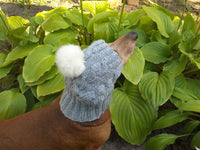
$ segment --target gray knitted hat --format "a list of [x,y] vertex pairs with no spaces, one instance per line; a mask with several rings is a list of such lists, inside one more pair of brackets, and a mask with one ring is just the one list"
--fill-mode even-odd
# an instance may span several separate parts
[[[62,52],[57,52],[56,62],[60,71],[65,77],[65,82],[66,86],[64,90],[61,98],[60,103],[61,110],[65,116],[74,121],[83,122],[95,120],[99,118],[104,112],[107,109],[110,102],[115,83],[117,79],[120,75],[123,67],[121,60],[117,53],[111,48],[102,40],[98,40],[93,43],[87,48],[83,50],[83,60],[79,61],[84,65],[82,66],[76,64],[78,69],[74,71],[81,70],[79,73],[72,73],[66,74],[62,72],[64,67],[68,66],[69,67],[73,67],[69,64],[69,60],[63,67],[63,62],[59,62],[60,58],[59,55],[61,55],[65,58]],[[72,58],[73,56],[67,56],[71,58],[70,62],[73,62],[76,58]],[[66,51],[67,47],[61,47],[61,49],[65,49],[62,51]],[[82,57],[82,53],[78,56]],[[78,47],[74,45],[75,49]]]

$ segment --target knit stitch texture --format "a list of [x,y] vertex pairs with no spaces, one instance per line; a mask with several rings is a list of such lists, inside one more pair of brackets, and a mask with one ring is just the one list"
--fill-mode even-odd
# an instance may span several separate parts
[[110,102],[115,83],[118,77],[120,76],[123,66],[119,56],[113,49],[108,46],[106,42],[102,40],[98,40],[90,45],[89,47],[83,50],[84,54],[85,65],[86,69],[79,77],[71,79],[65,77],[65,81],[66,87],[61,98],[60,104],[61,110],[66,117],[74,121],[81,122],[92,121],[98,119],[104,112],[108,107]]

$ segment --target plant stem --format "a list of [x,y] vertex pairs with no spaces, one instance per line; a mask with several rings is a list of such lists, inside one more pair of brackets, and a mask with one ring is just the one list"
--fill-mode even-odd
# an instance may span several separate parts
[[25,2],[25,0],[23,0],[23,6],[26,13],[26,15],[29,21],[30,21],[30,17],[28,13],[27,8]]
[[185,12],[187,5],[187,0],[185,0],[185,4],[183,10],[179,24],[177,30],[178,31],[181,25],[181,23],[184,17]]
[[120,15],[119,23],[118,28],[117,38],[119,38],[119,35],[121,24],[122,19],[123,15],[124,8],[126,1],[127,0],[123,0],[123,3]]
[[83,0],[80,0],[80,4],[81,14],[83,27],[84,31],[84,37],[86,46],[87,44],[87,40],[86,33],[87,35],[86,30],[84,20],[83,12],[82,1]]

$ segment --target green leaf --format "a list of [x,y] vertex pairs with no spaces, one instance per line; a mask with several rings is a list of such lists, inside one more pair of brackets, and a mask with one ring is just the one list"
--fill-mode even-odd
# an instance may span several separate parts
[[142,17],[146,15],[145,11],[143,9],[139,9],[134,11],[133,11],[129,13],[128,14],[126,18],[126,20],[128,20],[131,26],[136,25]]
[[155,136],[151,138],[150,139],[146,144],[146,146],[145,150],[163,150],[169,145],[174,143],[177,138],[181,137],[182,136],[178,136],[173,134],[169,134],[163,133],[164,134],[160,134]]
[[24,93],[24,97],[25,95],[27,105],[26,112],[31,111],[33,106],[35,105],[35,100],[34,96],[31,91],[30,89]]
[[57,66],[53,65],[55,66],[51,66],[53,67],[41,77],[39,78],[40,79],[34,82],[27,82],[26,84],[30,86],[32,86],[44,83],[46,81],[51,79],[55,77],[59,72],[57,68]]
[[157,27],[155,22],[153,22],[153,21],[149,16],[145,16],[140,19],[139,29],[143,30],[147,35],[151,35],[154,30],[157,30]]
[[136,47],[132,55],[129,59],[125,66],[123,68],[122,72],[123,74],[126,78],[128,80],[134,84],[138,84],[141,79],[143,75],[144,66],[145,64],[145,60],[142,53],[139,48]]
[[144,74],[139,84],[139,89],[141,94],[143,98],[156,107],[165,103],[170,97],[173,91],[174,85],[174,79],[170,74],[166,72],[162,72],[160,75],[156,72],[148,72]]
[[197,23],[196,22],[191,15],[189,11],[188,12],[184,19],[184,23],[183,27],[182,32],[183,33],[190,30],[195,34],[196,34],[197,30]]
[[200,139],[199,141],[200,137],[200,131],[198,131],[193,137],[191,143],[191,147],[193,148],[197,147],[200,148]]
[[188,113],[184,113],[184,112],[182,113],[177,110],[173,110],[175,111],[171,111],[166,114],[158,119],[154,124],[153,128],[154,130],[159,129],[165,128],[171,126],[175,124],[183,121],[187,119],[189,115]]
[[200,104],[200,100],[190,100],[192,101],[183,102],[181,106],[179,108],[180,111],[190,111],[199,112],[200,114],[200,106],[199,108]]
[[20,92],[19,94],[17,89],[11,89],[13,90],[5,91],[1,92],[0,95],[0,119],[10,119],[16,116],[24,113],[26,109],[26,100],[24,96]]
[[138,37],[136,41],[136,46],[140,48],[145,45],[145,44],[149,42],[149,38],[147,36],[144,31],[137,29],[135,30],[134,30],[138,35]]
[[78,31],[74,31],[70,28],[68,28],[68,29],[56,31],[49,34],[44,38],[44,44],[49,44],[53,46],[60,46],[59,43],[62,39],[65,39],[67,42],[64,44],[78,44],[78,40],[77,42],[76,38],[78,35],[79,34]]
[[190,90],[178,88],[174,88],[173,94],[172,95],[179,99],[183,101],[187,101],[200,100],[200,96],[199,96],[192,91]]
[[28,21],[27,21],[23,18],[19,16],[10,16],[12,17],[8,17],[8,22],[10,26],[11,30],[16,29],[22,27],[27,27]]
[[17,78],[19,85],[19,87],[23,95],[29,88],[26,84],[22,76],[22,73],[20,76],[19,74]]
[[100,39],[104,39],[107,43],[112,42],[115,40],[115,33],[116,33],[118,28],[118,24],[114,22],[105,22],[107,23],[96,24],[96,23],[92,26],[94,26],[94,39],[96,40]]
[[106,11],[108,9],[109,5],[108,1],[83,1],[82,6],[83,4],[83,10],[84,10],[89,12],[93,15]]
[[190,42],[188,41],[181,41],[179,45],[179,49],[181,52],[182,53],[188,57],[192,62],[193,63],[200,69],[200,57],[194,53],[190,53],[189,51],[191,50],[191,40]]
[[193,49],[198,50],[200,50],[200,39],[199,39],[194,46]]
[[32,108],[32,110],[38,109],[43,107],[47,105],[57,98],[60,94],[61,93],[55,93],[57,94],[50,95],[43,97],[40,98],[40,102],[36,103]]
[[175,77],[181,74],[185,69],[185,67],[187,63],[187,57],[185,55],[181,55],[180,58],[177,59],[177,58],[173,60],[166,63],[165,64],[163,68],[163,71],[167,71],[169,72]]
[[0,79],[1,79],[7,75],[11,70],[13,65],[8,65],[10,66],[2,67],[0,69]]
[[187,89],[191,90],[192,91],[200,96],[200,80],[196,79],[191,79],[187,78],[186,81],[186,85]]
[[[83,23],[81,14],[78,9],[71,9],[73,10],[69,10],[64,13],[65,17],[69,19],[72,23],[76,25],[80,25],[83,26]],[[87,16],[83,14],[84,24],[86,28],[87,26],[88,22],[90,18]],[[91,4],[91,1],[90,2]]]
[[65,29],[71,26],[72,25],[70,20],[65,17],[61,14],[60,13],[56,13],[54,14],[49,17],[42,23],[42,27],[45,31],[49,31],[49,32],[58,30],[63,29]]
[[[12,65],[8,65],[10,66],[2,67],[0,67],[0,79],[4,77],[11,71],[12,67]],[[0,66],[2,66],[3,62],[5,61],[6,55],[2,53],[0,53]]]
[[175,30],[175,29],[174,25],[170,17],[165,13],[157,8],[153,7],[149,7],[143,6],[144,11],[145,11],[150,18],[155,22],[156,22],[157,25],[159,30],[164,37],[168,38],[170,33]]
[[169,34],[169,41],[168,42],[170,46],[171,47],[179,43],[181,39],[181,37],[178,32],[178,31],[175,30]]
[[37,47],[28,55],[28,56],[25,61],[25,63],[23,69],[23,76],[25,80],[25,82],[32,82],[36,81],[47,71],[52,67],[55,61],[55,57],[53,53],[52,54],[53,47],[49,45],[41,45]]
[[101,24],[105,23],[109,24],[108,21],[109,21],[109,17],[113,17],[118,15],[118,11],[107,11],[99,13],[96,15],[91,19],[90,20],[88,23],[87,30],[88,28],[88,32],[93,32],[94,30],[93,26],[95,25],[93,24]]
[[184,89],[186,86],[186,80],[183,74],[181,74],[175,78],[175,87]]
[[173,96],[170,97],[170,102],[176,106],[178,108],[182,105],[182,101],[179,99]]
[[37,90],[38,97],[39,96],[45,96],[51,94],[56,93],[64,89],[65,87],[64,76],[63,78],[62,74],[58,73],[60,74],[56,75],[56,77],[52,79],[47,81],[40,85],[38,85]]
[[184,132],[188,134],[192,133],[195,128],[200,125],[200,121],[198,120],[192,120],[188,122],[187,122],[184,127]]
[[29,43],[23,46],[18,46],[11,51],[7,56],[3,64],[2,65],[2,66],[6,66],[10,64],[18,59],[24,58],[25,57],[37,46],[39,45],[37,44],[31,44]]
[[7,19],[4,13],[0,10],[0,30],[1,28],[0,33],[0,40],[7,40],[7,34],[10,29],[10,27]]
[[112,121],[115,126],[115,128],[120,136],[128,142],[132,144],[139,144],[143,143],[147,135],[151,132],[153,123],[156,117],[156,112],[151,105],[147,104],[141,97],[138,90],[138,87],[134,85],[126,80],[122,88],[118,88],[114,90],[112,97],[112,99],[110,105],[110,110],[112,115]]
[[46,19],[52,15],[57,14],[62,14],[66,12],[67,11],[69,10],[65,7],[59,7],[54,9],[53,9],[49,11],[45,11],[37,13],[35,17],[36,24],[37,22],[39,25],[43,25],[42,24]]
[[168,45],[158,42],[152,42],[145,44],[141,49],[141,50],[145,58],[145,60],[146,60],[153,63],[157,64],[165,62],[169,59],[171,55],[170,48]]
[[165,39],[160,33],[160,31],[156,30],[154,31],[152,31],[151,37],[151,41],[154,42],[159,42],[165,44],[167,43],[166,37]]

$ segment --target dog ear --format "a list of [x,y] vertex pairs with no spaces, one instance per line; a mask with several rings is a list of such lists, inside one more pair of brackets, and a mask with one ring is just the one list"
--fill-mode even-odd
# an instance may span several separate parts
[[84,71],[85,69],[84,58],[84,54],[80,47],[75,45],[66,45],[61,47],[60,47],[56,53],[56,60],[55,60],[59,70],[64,77],[73,78],[80,76]]

